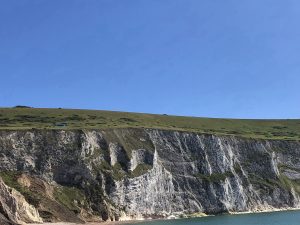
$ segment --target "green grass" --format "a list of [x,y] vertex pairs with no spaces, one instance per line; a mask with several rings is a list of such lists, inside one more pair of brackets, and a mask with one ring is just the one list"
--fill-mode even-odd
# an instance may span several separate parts
[[282,189],[290,191],[293,187],[298,194],[300,194],[300,180],[292,180],[283,174],[280,174],[278,178],[279,179],[266,179],[258,176],[254,174],[249,174],[250,181],[254,184],[257,184],[268,188],[272,190],[272,189],[277,188],[282,188]]
[[53,193],[56,200],[64,205],[71,210],[77,213],[81,212],[78,206],[79,205],[83,206],[86,205],[86,201],[84,193],[80,190],[74,187],[58,186],[60,187],[56,187]]
[[[63,109],[50,109],[28,108],[0,108],[0,129],[10,129],[14,130],[23,129],[88,129],[127,128],[155,128],[167,130],[172,130],[196,132],[201,133],[227,135],[231,135],[254,138],[271,139],[300,140],[300,119],[272,120],[231,119],[220,119],[192,117],[161,115],[138,113],[116,112],[111,111],[91,110]],[[66,126],[62,125],[66,122]]]
[[140,176],[144,174],[149,170],[152,169],[152,166],[147,164],[139,164],[131,173],[130,177],[136,177]]

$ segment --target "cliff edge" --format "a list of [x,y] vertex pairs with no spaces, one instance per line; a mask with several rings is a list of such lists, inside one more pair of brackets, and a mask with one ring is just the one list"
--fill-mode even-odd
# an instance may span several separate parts
[[[60,221],[78,222],[89,221],[123,220],[145,218],[163,218],[171,216],[182,217],[199,213],[214,214],[229,212],[258,211],[300,207],[300,142],[296,140],[268,140],[247,138],[228,135],[198,134],[200,133],[142,128],[120,128],[116,129],[72,130],[0,130],[0,174],[5,184],[17,190],[31,206],[29,211],[36,212],[34,217],[39,221]],[[3,216],[11,221],[18,222],[2,212]]]

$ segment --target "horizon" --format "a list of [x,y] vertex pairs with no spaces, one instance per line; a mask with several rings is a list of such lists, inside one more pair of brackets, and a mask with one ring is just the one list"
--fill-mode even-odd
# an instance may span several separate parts
[[202,2],[194,0],[135,1],[128,2],[116,1],[33,1],[11,1],[3,3],[0,12],[1,84],[0,107],[12,107],[18,105],[27,105],[36,108],[55,108],[84,109],[171,115],[210,118],[253,119],[300,119],[300,94],[298,86],[300,82],[300,46],[299,42],[300,30],[298,23],[300,19],[300,2],[291,0],[283,1],[258,1],[244,2],[228,1]]

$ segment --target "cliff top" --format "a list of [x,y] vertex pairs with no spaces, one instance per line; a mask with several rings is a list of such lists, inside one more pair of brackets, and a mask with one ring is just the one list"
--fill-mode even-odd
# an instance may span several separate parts
[[240,136],[253,138],[272,139],[300,140],[300,119],[271,120],[237,119],[222,119],[178,116],[138,113],[121,112],[97,110],[59,109],[17,107],[13,108],[0,108],[0,130],[9,129],[15,130],[22,129],[30,129],[34,128],[39,129],[94,129],[117,128],[152,128],[172,130],[197,132],[202,133]]

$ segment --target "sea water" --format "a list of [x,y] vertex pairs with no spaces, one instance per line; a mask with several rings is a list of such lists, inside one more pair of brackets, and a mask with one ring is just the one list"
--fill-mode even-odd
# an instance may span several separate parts
[[300,211],[285,211],[266,213],[241,214],[237,215],[226,215],[212,216],[197,218],[186,219],[166,220],[147,221],[139,223],[135,223],[135,225],[194,225],[300,225]]

